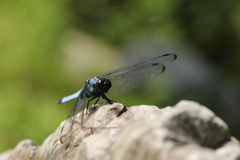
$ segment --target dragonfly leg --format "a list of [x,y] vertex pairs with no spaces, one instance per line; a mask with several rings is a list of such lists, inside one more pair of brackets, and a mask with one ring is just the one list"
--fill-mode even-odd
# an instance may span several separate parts
[[[94,96],[89,99],[87,103],[86,109],[86,113],[87,115],[89,104],[92,100],[93,100],[97,98],[96,102],[94,103],[94,107],[95,105],[99,99],[101,97],[97,95],[98,96]],[[83,125],[84,109],[82,112],[81,123],[81,128],[83,129],[84,126]]]
[[89,99],[87,103],[86,110],[88,110],[89,105],[90,101],[91,101],[97,98],[97,99],[94,104],[94,107],[98,101],[100,97],[101,96],[96,95],[98,96],[94,96]]
[[108,98],[107,97],[103,92],[102,97],[103,99],[107,100],[108,103],[111,104],[115,103],[115,101],[111,100]]
[[95,101],[94,106],[94,108],[96,104],[99,100],[101,96],[98,96],[96,101]]

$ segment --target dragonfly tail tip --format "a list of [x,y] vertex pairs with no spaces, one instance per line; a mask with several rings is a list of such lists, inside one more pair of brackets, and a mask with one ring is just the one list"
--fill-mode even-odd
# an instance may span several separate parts
[[58,104],[62,104],[62,99],[61,99],[57,101]]

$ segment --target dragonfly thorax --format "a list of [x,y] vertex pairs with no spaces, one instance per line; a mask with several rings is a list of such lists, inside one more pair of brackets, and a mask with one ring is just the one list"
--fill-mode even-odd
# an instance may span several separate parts
[[94,97],[99,96],[100,96],[104,93],[107,93],[109,89],[110,89],[112,85],[110,80],[108,79],[102,78],[102,79],[95,77],[94,78],[88,79],[85,86],[86,92],[85,91],[86,98]]

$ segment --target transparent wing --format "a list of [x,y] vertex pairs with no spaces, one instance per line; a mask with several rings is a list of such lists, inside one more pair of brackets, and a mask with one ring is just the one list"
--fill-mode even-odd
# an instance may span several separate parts
[[82,95],[84,95],[85,87],[86,86],[84,86],[79,95],[80,96],[78,96],[73,108],[72,109],[64,123],[60,133],[60,139],[61,143],[66,143],[64,142],[70,141],[72,133],[73,127],[74,124],[77,117],[75,115],[80,111],[84,109],[85,99],[86,98]]
[[175,60],[178,57],[174,54],[164,54],[166,55],[159,56],[142,62],[137,64],[117,69],[106,73],[102,75],[98,76],[98,78],[106,78],[112,81],[112,86],[107,94],[110,98],[112,98],[120,96],[128,93],[140,87],[146,83],[150,80],[155,78],[159,75],[164,72],[165,68],[165,65]]

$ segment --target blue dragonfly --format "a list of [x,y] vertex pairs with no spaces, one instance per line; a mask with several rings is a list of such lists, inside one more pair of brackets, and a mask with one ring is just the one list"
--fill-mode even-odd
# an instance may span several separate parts
[[74,99],[77,99],[74,106],[71,111],[63,125],[61,131],[60,140],[62,136],[68,139],[71,135],[74,122],[76,117],[74,116],[82,110],[82,114],[81,118],[82,118],[81,126],[83,129],[83,119],[84,113],[85,101],[88,97],[86,108],[86,112],[88,110],[89,104],[92,100],[95,100],[94,105],[95,106],[100,98],[104,99],[111,104],[115,102],[108,98],[105,94],[109,94],[111,98],[117,97],[128,93],[132,91],[137,89],[145,84],[150,80],[155,78],[165,71],[165,65],[173,61],[178,57],[174,54],[166,54],[141,62],[137,64],[128,66],[113,70],[104,74],[91,78],[87,80],[79,91],[71,95],[62,98],[57,102],[60,104],[67,102]]

